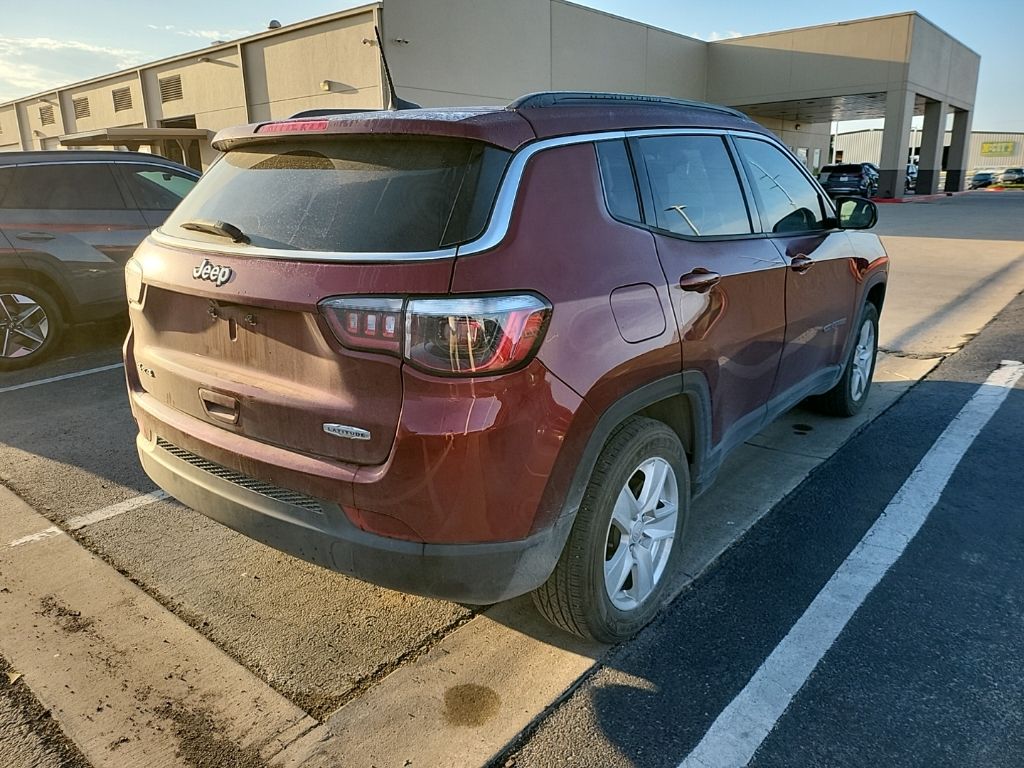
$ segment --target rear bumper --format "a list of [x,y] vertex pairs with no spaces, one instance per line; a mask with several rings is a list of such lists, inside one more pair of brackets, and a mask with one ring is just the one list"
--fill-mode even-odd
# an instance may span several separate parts
[[279,499],[239,482],[239,474],[216,465],[189,460],[140,434],[137,439],[138,452],[145,471],[159,486],[186,505],[251,538],[321,566],[399,591],[474,604],[489,604],[523,594],[543,584],[555,566],[573,522],[571,514],[560,517],[554,524],[521,540],[478,544],[427,544],[401,540],[369,533],[354,526],[338,505],[318,498],[291,504],[284,491]]

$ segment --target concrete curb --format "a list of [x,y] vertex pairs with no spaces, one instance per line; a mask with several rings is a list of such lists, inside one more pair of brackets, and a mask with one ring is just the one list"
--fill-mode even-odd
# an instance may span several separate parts
[[253,765],[271,758],[315,726],[316,721],[253,675],[69,536],[55,536],[14,547],[8,543],[52,524],[0,484],[0,613],[4,618],[0,652],[24,677],[32,692],[96,768],[121,768],[190,765],[201,755],[230,765],[245,757]]

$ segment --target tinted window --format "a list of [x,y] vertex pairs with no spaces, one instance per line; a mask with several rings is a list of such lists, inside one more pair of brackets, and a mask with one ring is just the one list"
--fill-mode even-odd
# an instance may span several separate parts
[[661,229],[683,235],[698,236],[750,234],[751,226],[741,188],[732,162],[722,138],[715,136],[671,136],[639,139],[637,145],[644,161],[651,189],[654,210],[648,212],[647,221]]
[[614,141],[598,142],[596,146],[605,198],[610,213],[617,218],[637,223],[641,221],[638,197],[631,164],[624,141]]
[[126,183],[138,206],[143,209],[169,211],[175,208],[196,183],[196,178],[165,167],[141,164],[118,164]]
[[483,232],[509,153],[477,142],[417,137],[346,138],[294,140],[231,151],[210,168],[162,228],[193,240],[210,237],[183,229],[179,225],[194,220],[224,221],[241,229],[255,246],[283,249],[354,252],[392,252],[427,251],[470,240]]
[[54,209],[122,209],[126,207],[109,165],[105,163],[80,163],[76,164],[50,164],[31,166],[21,166],[15,169],[14,177],[4,196],[3,207],[9,208]]
[[[791,159],[776,147],[766,142],[752,139],[737,139],[736,143],[745,162],[758,204],[764,230],[773,233],[802,232],[825,228],[822,202],[816,189]],[[860,166],[852,166],[859,172]]]
[[821,170],[841,174],[860,174],[864,169],[861,165],[851,164],[847,164],[845,165],[835,165],[827,166]]

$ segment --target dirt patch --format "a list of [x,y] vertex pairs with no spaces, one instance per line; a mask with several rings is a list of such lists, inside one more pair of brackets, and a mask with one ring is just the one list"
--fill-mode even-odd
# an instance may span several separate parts
[[54,619],[65,632],[76,633],[87,629],[94,623],[92,618],[82,618],[81,612],[72,609],[53,595],[47,595],[40,600],[41,608],[41,615]]
[[177,756],[195,768],[267,768],[268,764],[262,759],[257,746],[240,747],[225,736],[208,711],[187,709],[179,704],[168,702],[155,710],[157,715],[169,721],[180,744]]
[[90,768],[89,762],[51,717],[51,713],[35,698],[23,677],[19,677],[12,683],[8,682],[16,673],[4,659],[0,657],[0,746],[0,763],[7,764],[4,760],[11,759],[15,765],[21,758],[26,765],[57,766],[64,768]]

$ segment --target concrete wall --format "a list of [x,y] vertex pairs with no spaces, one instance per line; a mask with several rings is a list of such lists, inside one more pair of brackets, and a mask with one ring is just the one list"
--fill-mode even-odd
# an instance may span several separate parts
[[382,12],[382,35],[385,40],[385,49],[399,94],[404,98],[426,106],[484,104],[504,104],[526,92],[549,89],[551,85],[551,23],[550,0],[445,0],[439,3],[420,0],[386,0]]
[[554,89],[627,91],[703,99],[707,68],[706,43],[560,0],[445,0],[436,4],[417,0],[386,0],[382,13],[386,51],[401,96],[426,106],[477,104],[506,104],[525,93]]
[[751,115],[753,119],[776,134],[802,160],[806,154],[805,164],[808,169],[815,173],[829,161],[831,123],[797,123],[795,121]]
[[707,46],[705,42],[659,30],[640,23],[615,17],[575,5],[556,0],[551,3],[551,48],[552,64],[551,87],[555,89],[636,92],[704,100],[707,74]]
[[18,151],[21,147],[21,140],[16,113],[16,107],[12,104],[0,108],[0,151]]
[[[42,149],[48,144],[48,140],[55,140],[64,133],[63,113],[59,97],[56,93],[32,98],[17,103],[17,115],[20,127],[20,133],[23,149]],[[53,106],[54,122],[48,125],[43,125],[39,108],[45,105]]]
[[980,61],[980,56],[922,17],[916,15],[912,17],[912,48],[907,77],[911,90],[936,100],[944,100],[961,109],[972,109],[976,92]]
[[[374,12],[368,10],[362,13],[256,40],[243,46],[250,121],[256,121],[283,118],[302,110],[320,108],[378,108],[382,106],[381,73],[377,48],[362,41],[374,39]],[[329,90],[324,90],[320,84],[326,81]]]
[[880,92],[905,83],[914,15],[904,14],[873,19],[840,23],[718,41],[709,45],[707,99],[729,105],[744,105],[834,95]]
[[[122,75],[107,78],[100,82],[69,88],[61,93],[62,100],[66,107],[70,125],[69,132],[77,132],[114,127],[145,124],[145,109],[138,73],[127,73]],[[132,98],[132,109],[114,111],[113,90],[130,87]],[[88,98],[90,116],[83,119],[76,118],[72,105],[74,98]]]

